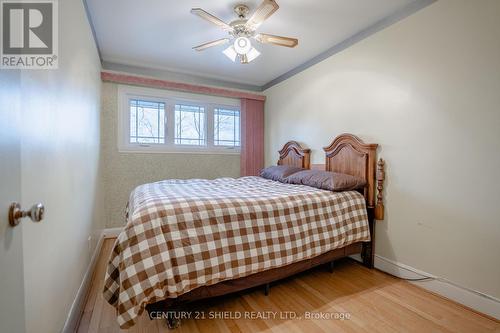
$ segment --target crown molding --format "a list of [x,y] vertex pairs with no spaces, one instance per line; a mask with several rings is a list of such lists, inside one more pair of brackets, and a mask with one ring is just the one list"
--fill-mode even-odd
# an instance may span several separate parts
[[382,30],[398,22],[437,1],[439,0],[416,0],[386,17],[337,44],[302,64],[289,71],[270,81],[262,86],[262,92],[290,78],[324,60],[340,52]]
[[325,51],[283,74],[273,79],[262,86],[221,79],[213,76],[204,76],[187,73],[181,71],[161,69],[159,68],[138,66],[120,63],[113,61],[107,61],[103,59],[93,22],[87,4],[87,0],[82,0],[84,5],[87,16],[102,65],[104,70],[118,71],[143,76],[153,76],[160,79],[175,76],[182,77],[174,79],[176,81],[198,82],[203,84],[250,91],[262,92],[290,78],[324,60],[340,52],[382,30],[396,23],[430,5],[439,0],[415,0],[404,7],[351,36],[341,42],[334,45]]
[[97,37],[96,31],[94,25],[89,9],[88,5],[87,0],[82,0],[82,1],[87,18],[92,34],[97,51],[101,64],[102,64],[103,60],[101,51]]

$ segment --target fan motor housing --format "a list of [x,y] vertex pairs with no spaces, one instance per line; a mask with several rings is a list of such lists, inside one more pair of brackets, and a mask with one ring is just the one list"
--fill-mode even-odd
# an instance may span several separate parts
[[254,36],[255,32],[249,29],[246,25],[248,19],[246,18],[249,12],[249,7],[243,4],[239,4],[234,7],[234,12],[238,15],[238,19],[235,20],[229,23],[230,26],[233,27],[233,31],[228,34],[236,38],[239,37],[245,37],[249,38]]
[[241,4],[234,6],[234,11],[238,16],[241,19],[245,18],[248,14],[249,13],[249,9],[248,6]]

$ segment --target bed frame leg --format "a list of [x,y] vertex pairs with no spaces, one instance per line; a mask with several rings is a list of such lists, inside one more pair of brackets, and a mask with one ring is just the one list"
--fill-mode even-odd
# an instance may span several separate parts
[[328,265],[328,269],[330,273],[333,273],[334,271],[334,261],[330,261]]
[[375,246],[375,227],[374,210],[372,209],[368,209],[368,213],[369,227],[371,237],[371,241],[363,244],[362,257],[364,266],[370,268],[374,268],[374,258],[375,252],[374,254]]
[[169,312],[166,319],[167,327],[172,330],[177,328],[180,326],[181,322],[180,318],[177,317],[174,312]]
[[270,287],[270,285],[271,284],[267,283],[265,285],[264,291],[264,295],[267,296],[269,295]]

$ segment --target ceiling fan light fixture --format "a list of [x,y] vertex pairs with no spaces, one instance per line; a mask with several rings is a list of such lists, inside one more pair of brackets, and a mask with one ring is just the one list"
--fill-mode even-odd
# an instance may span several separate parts
[[261,53],[254,47],[252,47],[250,51],[246,54],[249,63],[250,62],[254,60],[258,57],[259,57]]
[[233,45],[231,45],[222,52],[232,61],[235,62],[236,60],[237,55],[238,55]]
[[275,0],[261,0],[261,4],[256,8],[252,16],[247,19],[249,11],[248,6],[242,4],[238,4],[233,8],[239,19],[227,23],[200,8],[192,8],[191,13],[225,30],[230,37],[222,38],[193,47],[194,50],[199,51],[229,43],[233,44],[222,51],[231,61],[246,64],[253,61],[262,54],[251,44],[251,37],[261,44],[270,44],[292,48],[298,46],[298,39],[287,37],[256,32],[257,28],[274,13],[280,8]]
[[249,53],[251,51],[252,47],[250,40],[246,37],[240,37],[236,38],[233,45],[236,52],[241,55]]

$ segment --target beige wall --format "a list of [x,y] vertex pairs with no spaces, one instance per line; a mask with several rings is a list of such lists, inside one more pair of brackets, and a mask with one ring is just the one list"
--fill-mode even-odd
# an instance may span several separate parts
[[277,151],[287,140],[294,139],[307,144],[312,150],[312,163],[323,163],[323,148],[337,135],[343,132],[355,133],[367,141],[381,144],[379,153],[387,162],[386,203],[386,220],[377,224],[376,254],[445,278],[467,287],[500,297],[500,178],[498,174],[500,167],[500,0],[440,0],[430,6],[266,91],[266,165],[274,164]]
[[[78,0],[59,1],[59,70],[21,71],[21,115],[23,132],[21,142],[21,177],[22,206],[27,208],[36,202],[44,202],[46,209],[45,219],[37,225],[26,218],[21,224],[23,239],[26,328],[28,332],[52,333],[61,331],[86,270],[103,222],[102,216],[99,166],[100,146],[100,63],[82,2]],[[88,236],[93,237],[89,245]]]
[[122,153],[118,151],[117,117],[118,113],[118,85],[113,83],[103,83],[102,90],[102,142],[103,146],[102,157],[105,166],[103,179],[105,188],[106,216],[106,227],[119,227],[125,224],[124,211],[130,193],[135,187],[141,184],[167,179],[207,178],[228,177],[238,177],[240,172],[239,155],[205,154],[146,153]]

